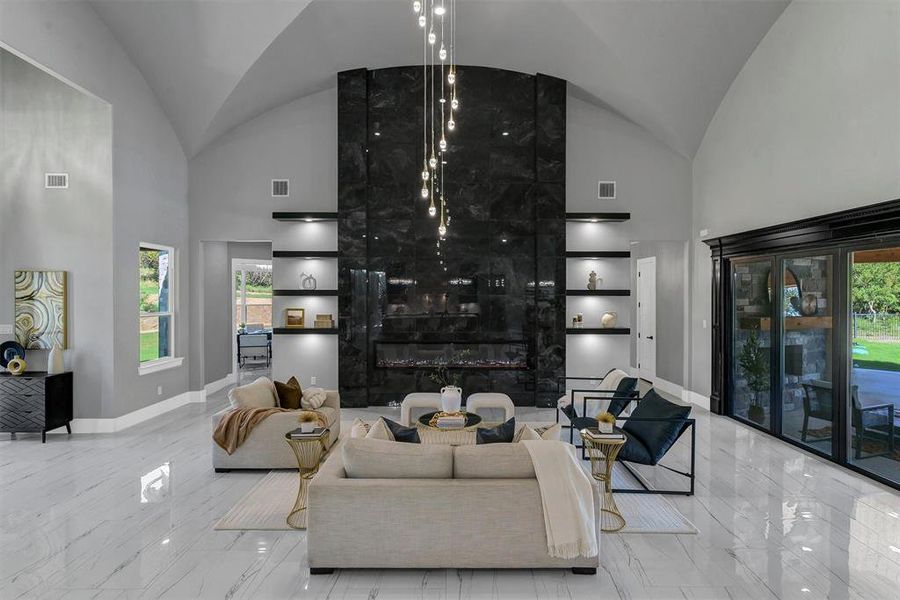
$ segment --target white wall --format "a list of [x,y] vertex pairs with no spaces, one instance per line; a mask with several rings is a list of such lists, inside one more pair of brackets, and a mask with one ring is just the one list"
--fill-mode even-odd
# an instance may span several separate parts
[[[337,211],[337,96],[336,87],[300,99],[272,110],[234,129],[190,161],[190,242],[192,267],[202,273],[201,242],[219,240],[271,240],[273,250],[334,250],[337,246],[337,229],[335,223],[279,223],[271,219],[274,210]],[[311,376],[317,376],[319,385],[337,387],[337,340],[333,335],[325,343],[317,340],[326,336],[276,336],[273,345],[273,377],[283,377],[295,374],[306,384]],[[319,288],[336,287],[336,261],[303,261],[303,266],[276,259],[273,266],[276,287],[299,287],[299,282],[281,280],[301,267],[315,270]],[[191,357],[194,364],[203,363],[203,321],[199,316],[204,301],[201,281],[194,281],[192,300],[193,325]],[[290,179],[290,198],[271,198],[270,183],[275,178]],[[191,371],[191,387],[197,389],[203,386],[203,371]],[[275,321],[280,324],[282,305],[273,307]]]
[[[68,346],[65,356],[67,367],[78,373],[74,387],[75,417],[99,415],[103,398],[112,394],[114,374],[113,369],[112,229],[113,215],[112,180],[112,113],[108,104],[70,86],[11,53],[0,49],[0,166],[0,283],[0,323],[14,323],[14,270],[23,269],[67,271],[68,299]],[[69,177],[69,189],[51,190],[44,189],[44,172],[67,172]],[[28,349],[25,354],[29,370],[45,370],[48,351]],[[2,339],[14,339],[14,335],[2,335]]]
[[[112,281],[113,381],[104,383],[99,403],[75,408],[80,416],[113,418],[187,391],[189,360],[180,368],[138,377],[139,332],[138,327],[138,246],[141,241],[174,245],[180,273],[177,283],[175,352],[186,355],[189,335],[188,295],[189,265],[185,255],[188,240],[187,181],[187,161],[172,128],[149,87],[105,25],[86,2],[26,2],[14,0],[0,3],[0,43],[108,102],[112,107]],[[104,360],[99,356],[87,356],[86,360]],[[74,347],[75,354],[89,349]]]
[[[567,319],[577,312],[585,313],[586,327],[598,326],[600,317],[607,310],[617,311],[620,326],[632,326],[632,336],[567,336],[567,374],[571,376],[595,376],[615,367],[626,368],[634,365],[635,292],[633,271],[636,257],[658,255],[658,323],[665,321],[672,326],[659,327],[657,369],[659,376],[676,385],[683,385],[686,360],[683,341],[685,333],[683,298],[686,294],[683,271],[684,259],[679,249],[690,236],[691,192],[691,166],[689,160],[665,146],[643,128],[610,111],[582,100],[570,90],[567,113],[567,212],[631,212],[631,220],[623,223],[570,223],[567,228],[568,250],[632,250],[632,260],[616,259],[593,260],[569,259],[567,263],[568,288],[586,288],[588,273],[593,269],[604,279],[603,288],[632,288],[632,297],[572,297],[567,299]],[[596,198],[598,180],[616,180],[617,200],[601,201]],[[679,270],[675,278],[659,268]]]
[[892,1],[854,1],[810,2],[794,0],[759,45],[730,88],[708,129],[693,164],[692,372],[690,388],[706,396],[709,392],[710,332],[701,325],[710,312],[710,265],[708,248],[698,240],[704,228],[713,237],[893,199],[900,197],[900,4]]

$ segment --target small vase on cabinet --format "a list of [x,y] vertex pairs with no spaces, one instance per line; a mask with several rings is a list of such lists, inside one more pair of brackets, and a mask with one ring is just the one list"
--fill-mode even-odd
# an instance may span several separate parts
[[456,413],[460,411],[461,405],[461,397],[462,391],[460,387],[454,386],[446,386],[441,389],[441,397],[442,411],[445,413]]
[[48,355],[47,367],[47,371],[49,375],[59,374],[65,371],[63,355],[63,350],[58,346],[53,346]]

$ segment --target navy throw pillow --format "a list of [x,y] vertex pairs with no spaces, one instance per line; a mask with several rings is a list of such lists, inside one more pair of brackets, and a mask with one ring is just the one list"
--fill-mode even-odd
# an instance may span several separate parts
[[400,424],[389,419],[382,417],[384,422],[397,442],[412,443],[420,443],[417,427],[407,427]]
[[492,428],[480,428],[476,429],[476,444],[503,443],[511,443],[514,438],[516,426],[514,416],[504,423]]
[[[691,410],[690,406],[677,405],[667,400],[651,389],[638,403],[623,427],[624,431],[638,440],[645,446],[654,466],[660,460],[677,440],[687,424],[682,420],[689,416]],[[641,418],[666,419],[674,419],[669,421],[647,421],[635,420]]]
[[614,393],[607,411],[618,417],[628,405],[635,399],[631,397],[637,386],[637,378],[626,377],[621,379]]

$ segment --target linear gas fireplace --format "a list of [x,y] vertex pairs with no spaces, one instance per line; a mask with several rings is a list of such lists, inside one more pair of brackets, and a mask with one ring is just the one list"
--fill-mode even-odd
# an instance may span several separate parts
[[438,367],[465,369],[525,370],[529,368],[528,354],[525,340],[513,341],[481,342],[375,342],[375,367],[381,369],[430,369]]

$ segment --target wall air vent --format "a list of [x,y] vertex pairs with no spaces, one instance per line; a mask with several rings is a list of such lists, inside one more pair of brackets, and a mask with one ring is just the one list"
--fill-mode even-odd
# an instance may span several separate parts
[[67,189],[69,181],[67,173],[45,173],[45,189]]
[[273,179],[271,183],[271,190],[272,197],[289,197],[289,180],[285,179]]
[[598,181],[598,199],[603,200],[612,200],[616,199],[616,181]]

